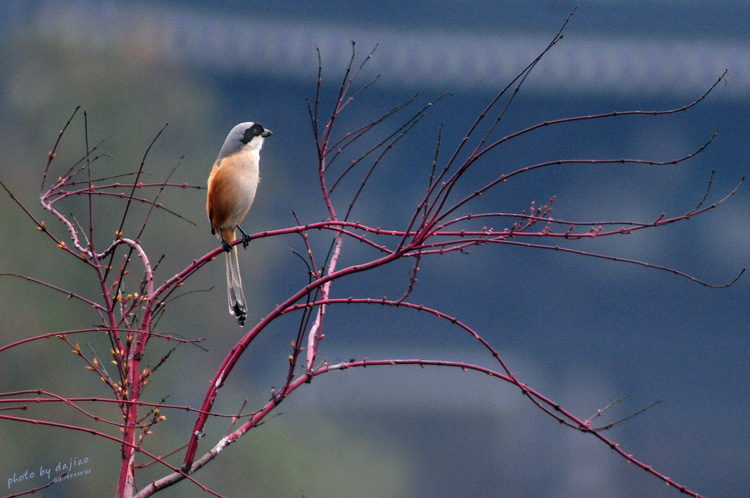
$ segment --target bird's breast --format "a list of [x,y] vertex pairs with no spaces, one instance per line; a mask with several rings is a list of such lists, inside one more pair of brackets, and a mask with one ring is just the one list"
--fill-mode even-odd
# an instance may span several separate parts
[[259,154],[255,151],[248,151],[229,156],[217,162],[209,179],[208,206],[209,216],[215,229],[235,227],[240,223],[249,210],[254,200],[259,180]]

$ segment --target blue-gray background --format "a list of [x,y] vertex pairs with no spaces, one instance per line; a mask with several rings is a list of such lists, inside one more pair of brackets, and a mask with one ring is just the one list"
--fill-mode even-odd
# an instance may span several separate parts
[[[166,121],[170,124],[146,163],[155,180],[163,178],[184,154],[174,180],[202,185],[227,131],[239,121],[256,120],[276,132],[263,151],[262,183],[246,228],[253,232],[293,225],[292,210],[309,222],[325,217],[315,180],[315,155],[304,97],[314,97],[318,46],[323,55],[326,110],[356,40],[359,58],[380,44],[361,81],[382,75],[339,124],[343,129],[364,123],[420,90],[419,106],[449,90],[453,95],[433,108],[408,141],[396,148],[370,183],[352,218],[374,225],[400,227],[423,190],[438,128],[442,122],[444,152],[456,145],[483,105],[546,45],[574,5],[579,7],[562,41],[531,75],[498,134],[548,119],[613,110],[670,108],[692,102],[728,68],[728,79],[698,108],[673,117],[621,119],[547,129],[497,150],[467,182],[466,191],[493,175],[542,160],[576,157],[638,157],[662,160],[689,153],[721,127],[717,141],[690,163],[666,167],[565,167],[530,174],[487,195],[476,209],[518,212],[555,195],[554,218],[646,221],[687,211],[699,201],[715,168],[710,203],[727,193],[748,170],[749,6],[743,1],[454,2],[224,2],[208,7],[202,2],[3,2],[0,7],[0,178],[38,215],[50,222],[35,200],[46,157],[60,127],[79,103],[88,111],[90,141],[114,156],[96,164],[102,175],[134,170],[151,139]],[[424,260],[413,300],[455,314],[496,346],[519,378],[584,418],[626,394],[602,421],[612,422],[660,399],[661,404],[608,434],[623,448],[688,487],[710,496],[741,496],[749,487],[748,277],[728,289],[713,290],[657,270],[549,252],[485,246],[461,255]],[[196,477],[229,496],[675,496],[678,492],[631,466],[594,439],[559,426],[507,385],[474,375],[433,369],[403,368],[344,372],[320,378],[291,397],[276,416],[230,449]],[[729,280],[750,261],[750,196],[745,186],[726,204],[698,219],[646,233],[573,246],[673,267],[715,283]],[[380,308],[330,308],[322,354],[330,363],[351,358],[443,358],[491,365],[487,354],[465,335],[431,318]],[[197,291],[173,303],[156,331],[206,337],[207,352],[185,346],[174,352],[144,397],[180,405],[199,403],[207,381],[241,332],[226,312],[222,266],[217,262],[185,285]],[[90,436],[4,422],[0,424],[0,495],[46,483],[40,476],[7,486],[8,479],[77,458],[88,458],[89,473],[44,491],[47,496],[101,496],[114,493],[118,448]],[[24,273],[95,297],[95,280],[52,248],[6,196],[1,202],[2,272]],[[67,396],[106,395],[101,381],[85,371],[61,341],[0,354],[0,391],[41,388]],[[90,309],[17,279],[0,279],[0,344],[41,333],[87,326],[97,321]],[[167,253],[158,271],[158,282],[216,246],[204,219],[204,191],[178,191],[162,199],[198,227],[158,212],[142,239],[153,260]],[[298,237],[259,240],[240,256],[253,322],[305,282],[304,268],[288,248],[302,249]],[[232,413],[247,398],[249,410],[259,406],[282,381],[296,320],[287,318],[261,336],[221,394],[218,408]],[[365,278],[337,281],[335,296],[400,296],[407,281],[408,265],[397,265]],[[157,427],[148,447],[160,454],[184,441],[194,417],[167,411],[168,422]],[[59,169],[84,153],[82,125],[76,120],[60,150]],[[373,256],[359,244],[347,243],[343,264]],[[184,482],[163,496],[198,496],[198,488]],[[79,340],[107,358],[107,341],[93,337]],[[205,448],[228,430],[226,422],[211,425]],[[312,243],[322,258],[329,239],[316,233]],[[150,365],[171,347],[153,342]],[[80,424],[78,417],[62,410],[55,419]],[[80,216],[86,204],[77,200],[66,207]],[[162,474],[155,466],[139,485]],[[101,204],[116,214],[117,203]]]

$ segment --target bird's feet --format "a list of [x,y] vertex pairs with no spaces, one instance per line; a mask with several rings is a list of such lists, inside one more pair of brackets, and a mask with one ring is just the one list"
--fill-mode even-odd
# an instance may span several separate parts
[[232,246],[227,242],[223,240],[221,240],[221,244],[224,251],[229,252],[232,250]]
[[240,226],[237,226],[237,229],[241,232],[242,236],[242,242],[243,248],[247,249],[247,247],[251,240],[251,236],[244,231]]

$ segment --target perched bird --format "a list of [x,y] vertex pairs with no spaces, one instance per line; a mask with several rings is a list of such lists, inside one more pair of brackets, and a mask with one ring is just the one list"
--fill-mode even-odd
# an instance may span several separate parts
[[247,308],[242,286],[237,252],[230,244],[236,240],[236,229],[240,230],[245,249],[251,238],[239,225],[247,214],[254,200],[259,180],[259,154],[265,138],[273,134],[258,123],[245,122],[237,125],[229,132],[214,164],[208,179],[207,213],[211,226],[211,232],[219,238],[225,251],[228,300],[230,314],[234,315],[243,327],[247,314]]

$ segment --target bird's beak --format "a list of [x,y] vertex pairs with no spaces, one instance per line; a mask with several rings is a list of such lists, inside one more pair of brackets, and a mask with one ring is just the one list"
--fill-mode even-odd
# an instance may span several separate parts
[[260,136],[265,137],[271,136],[274,134],[270,131],[272,130],[265,129],[260,135]]

